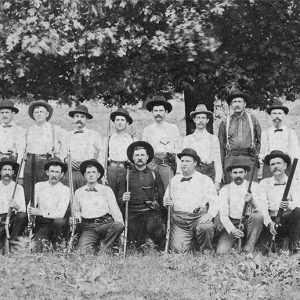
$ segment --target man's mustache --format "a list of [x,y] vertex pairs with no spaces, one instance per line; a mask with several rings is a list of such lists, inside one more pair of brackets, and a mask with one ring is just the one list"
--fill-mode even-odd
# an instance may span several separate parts
[[5,179],[5,178],[10,179],[12,178],[12,176],[8,174],[5,174],[5,176],[4,174],[2,178]]
[[160,115],[156,115],[155,118],[162,118],[162,116]]
[[242,178],[240,177],[236,177],[235,180],[242,180]]
[[59,179],[55,176],[51,176],[50,179],[58,180],[56,179]]
[[273,120],[276,121],[281,121],[282,119],[277,117]]
[[76,121],[76,124],[83,124],[82,121],[78,120],[80,121]]

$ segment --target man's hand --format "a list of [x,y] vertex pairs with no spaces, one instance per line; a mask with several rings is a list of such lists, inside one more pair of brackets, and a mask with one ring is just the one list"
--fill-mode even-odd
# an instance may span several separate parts
[[209,213],[204,214],[203,216],[201,216],[199,220],[201,224],[202,223],[203,224],[211,222],[213,218]]
[[220,190],[220,183],[219,182],[215,182],[215,184],[214,185],[217,192],[218,194]]
[[38,208],[31,207],[29,206],[27,210],[29,215],[36,216],[41,216],[43,215],[41,210]]
[[270,222],[268,225],[268,228],[270,232],[272,235],[276,235],[277,233],[275,229],[275,225],[274,222]]
[[16,210],[20,209],[20,207],[18,203],[14,200],[13,199],[9,199],[9,206],[11,209],[15,209]]
[[163,203],[165,207],[170,206],[174,205],[173,204],[173,203],[172,199],[167,197],[167,198],[164,199]]
[[72,168],[77,169],[81,168],[80,167],[80,162],[73,160],[71,162]]
[[250,193],[246,193],[244,198],[245,202],[247,202],[252,203],[253,201],[253,195]]
[[280,204],[280,208],[284,209],[284,210],[288,209],[289,202],[287,201],[281,201]]
[[230,233],[236,237],[236,238],[240,238],[244,237],[244,235],[243,231],[240,230],[236,228],[233,228]]
[[123,199],[122,197],[123,202],[128,202],[130,199],[131,192],[125,192],[123,195]]

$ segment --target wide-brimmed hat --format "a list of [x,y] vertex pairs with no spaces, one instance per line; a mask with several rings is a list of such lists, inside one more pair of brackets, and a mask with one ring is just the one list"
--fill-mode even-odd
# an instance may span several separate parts
[[13,112],[18,113],[19,111],[19,109],[15,107],[14,106],[14,102],[10,100],[2,100],[0,103],[0,110],[3,109],[9,109]]
[[17,173],[19,168],[19,164],[17,162],[5,157],[3,157],[0,161],[0,171],[4,165],[11,165],[13,169],[15,171],[15,175]]
[[226,167],[226,171],[229,172],[233,169],[238,168],[242,168],[247,171],[250,171],[251,167],[247,162],[243,156],[234,156],[230,162],[229,166]]
[[287,164],[288,167],[291,163],[291,159],[289,155],[279,150],[273,150],[270,154],[266,155],[264,159],[264,163],[268,166],[270,165],[270,160],[274,158],[282,158]]
[[166,111],[170,112],[172,111],[172,107],[171,103],[166,100],[164,96],[155,96],[154,98],[146,103],[146,106],[147,110],[151,112],[152,111],[154,106],[160,106],[160,105],[164,106],[165,110],[168,110]]
[[229,105],[233,99],[236,98],[240,97],[244,99],[247,103],[248,102],[250,101],[250,97],[249,95],[245,93],[240,91],[241,90],[235,89],[237,90],[232,91],[230,95],[227,96],[226,100]]
[[69,116],[73,118],[76,113],[77,115],[77,113],[85,115],[88,119],[92,119],[94,117],[88,112],[88,108],[84,105],[78,105],[75,109],[75,110],[69,112]]
[[40,100],[36,101],[34,101],[29,104],[28,111],[29,116],[33,119],[34,119],[33,114],[35,108],[41,106],[45,107],[46,109],[49,113],[49,115],[46,120],[49,121],[51,118],[53,113],[53,109],[51,105],[44,101]]
[[111,113],[110,118],[114,123],[116,116],[121,116],[125,117],[129,125],[133,122],[133,120],[130,116],[127,110],[123,108],[118,108],[117,110]]
[[96,167],[96,168],[100,174],[100,178],[102,178],[104,174],[104,169],[102,165],[95,159],[91,159],[89,160],[83,161],[80,165],[80,171],[82,174],[83,175],[85,174],[87,166],[91,165],[92,166]]
[[66,173],[68,169],[67,165],[60,160],[60,159],[56,157],[54,158],[53,158],[47,162],[44,166],[45,171],[49,170],[49,167],[53,165],[57,165],[61,167],[63,173]]
[[147,164],[151,162],[154,156],[154,150],[152,146],[148,143],[144,141],[137,141],[130,144],[127,149],[127,156],[129,160],[133,163],[134,163],[133,158],[134,151],[136,147],[144,148],[148,154],[149,156],[148,161],[147,159]]
[[194,149],[190,148],[186,148],[182,150],[182,152],[177,154],[178,158],[181,159],[181,157],[185,156],[189,156],[193,158],[197,161],[198,165],[201,161],[201,160],[197,153]]
[[190,115],[193,119],[196,115],[201,114],[206,114],[208,118],[212,118],[213,117],[213,113],[211,111],[207,110],[207,107],[203,104],[198,104],[195,110],[190,113]]
[[269,115],[270,114],[272,110],[276,109],[280,109],[284,111],[285,114],[288,114],[289,110],[288,107],[284,106],[281,101],[277,100],[275,100],[272,105],[267,108],[266,111]]

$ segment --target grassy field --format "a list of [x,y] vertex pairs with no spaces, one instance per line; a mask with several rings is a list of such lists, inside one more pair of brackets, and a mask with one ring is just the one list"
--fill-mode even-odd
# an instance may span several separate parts
[[[274,254],[264,257],[257,253],[253,255],[239,255],[235,253],[227,256],[218,257],[210,253],[201,253],[181,255],[170,254],[165,256],[150,248],[146,254],[130,253],[125,260],[120,256],[111,256],[101,253],[95,257],[82,257],[76,252],[70,255],[66,255],[63,249],[55,253],[49,252],[41,254],[29,254],[25,252],[7,257],[0,256],[0,299],[176,299],[180,300],[195,299],[300,299],[300,275],[299,260],[297,256],[289,257],[288,253]],[[109,110],[100,105],[90,103],[89,108],[95,117],[88,126],[97,130],[104,138]],[[138,107],[129,107],[129,111],[135,121],[129,130],[140,136],[143,127],[152,122],[151,114]],[[56,109],[52,121],[68,130],[72,129],[72,119],[68,116],[69,108],[65,106]],[[185,131],[183,103],[177,102],[174,111],[170,114],[169,119],[178,125],[183,135]],[[288,125],[295,128],[299,136],[299,123],[300,106],[298,102],[289,104],[292,111],[287,120]],[[26,106],[20,106],[20,112],[16,117],[16,121],[26,128],[34,123],[27,115],[27,110]],[[263,128],[270,126],[270,121],[265,113],[257,111],[253,112],[258,116]]]

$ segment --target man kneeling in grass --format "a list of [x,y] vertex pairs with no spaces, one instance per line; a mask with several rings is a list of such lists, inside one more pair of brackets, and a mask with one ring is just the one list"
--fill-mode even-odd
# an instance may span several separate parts
[[38,252],[43,251],[43,240],[49,240],[53,243],[54,247],[65,231],[66,227],[66,220],[64,217],[69,204],[70,196],[69,188],[60,182],[67,170],[67,166],[56,157],[45,164],[44,168],[49,179],[48,181],[39,182],[35,184],[35,198],[34,207],[28,207],[28,214],[31,216],[35,216],[34,245],[34,250]]
[[164,198],[164,206],[172,206],[171,220],[170,243],[171,250],[178,252],[186,252],[192,249],[192,240],[195,238],[201,250],[206,248],[211,249],[214,236],[214,230],[213,219],[217,214],[217,193],[212,180],[208,176],[196,171],[196,166],[201,161],[195,150],[187,148],[177,155],[181,162],[182,174],[178,174],[171,179],[171,192],[169,195],[169,185],[166,191]]
[[82,220],[81,221],[82,232],[79,241],[79,249],[82,254],[96,254],[97,250],[97,246],[102,239],[102,246],[103,250],[109,252],[114,244],[121,234],[124,228],[124,224],[121,212],[116,201],[115,195],[110,187],[97,183],[104,176],[104,169],[100,163],[94,159],[81,162],[80,171],[87,181],[86,185],[76,190],[75,195],[75,211],[76,219]]

